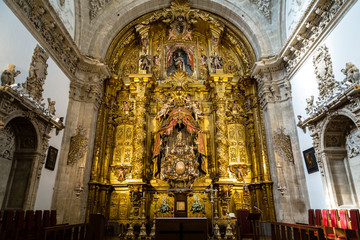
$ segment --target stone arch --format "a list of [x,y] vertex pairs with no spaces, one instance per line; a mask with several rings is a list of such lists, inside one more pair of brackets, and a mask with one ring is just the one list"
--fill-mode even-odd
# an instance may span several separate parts
[[358,136],[359,130],[355,123],[353,114],[345,110],[341,110],[335,114],[331,115],[324,121],[321,133],[321,138],[320,150],[324,167],[324,174],[323,176],[325,181],[324,188],[329,197],[329,207],[334,208],[343,207],[341,208],[359,207],[358,196],[356,189],[357,183],[353,181],[360,176],[357,166],[360,170],[360,164],[355,164],[360,160],[360,156],[356,158],[360,153],[356,139],[352,142],[353,148],[349,148],[349,139],[352,139],[354,135]]
[[[155,4],[151,4],[151,1],[142,1],[129,1],[125,2],[120,5],[113,2],[109,3],[106,7],[106,11],[102,11],[96,18],[91,21],[84,18],[76,18],[76,25],[82,25],[75,28],[81,31],[76,31],[75,40],[81,44],[80,49],[95,58],[104,59],[107,51],[112,41],[118,33],[132,22],[143,15],[160,9],[170,7],[169,0],[160,0]],[[279,31],[276,27],[279,20],[274,18],[271,25],[260,12],[255,9],[256,7],[251,5],[234,3],[229,1],[221,4],[214,1],[208,3],[204,5],[202,1],[191,1],[190,6],[201,10],[220,15],[224,19],[228,21],[244,34],[251,44],[255,51],[256,59],[266,56],[272,55],[281,48],[279,39],[275,39],[271,31]],[[83,8],[82,14],[88,15],[88,8],[83,5],[88,3],[76,4],[76,8]],[[81,39],[90,39],[90,41],[81,41]],[[263,21],[263,25],[258,23]]]
[[[1,132],[2,139],[2,143],[8,144],[1,149],[1,158],[2,164],[1,173],[2,179],[0,187],[0,198],[1,208],[5,209],[27,209],[31,203],[32,200],[31,191],[34,180],[34,174],[36,170],[35,164],[38,154],[39,140],[36,128],[31,121],[23,117],[18,116],[7,122],[4,128]],[[4,153],[6,154],[4,158]]]

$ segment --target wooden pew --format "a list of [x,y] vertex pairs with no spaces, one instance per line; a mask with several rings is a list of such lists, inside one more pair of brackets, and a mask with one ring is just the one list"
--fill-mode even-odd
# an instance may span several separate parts
[[[313,226],[296,224],[282,223],[276,222],[272,222],[271,225],[271,230],[272,240],[296,240],[311,239],[309,240],[317,239],[321,240],[325,239],[324,233],[322,228]],[[316,232],[317,234],[314,233]]]

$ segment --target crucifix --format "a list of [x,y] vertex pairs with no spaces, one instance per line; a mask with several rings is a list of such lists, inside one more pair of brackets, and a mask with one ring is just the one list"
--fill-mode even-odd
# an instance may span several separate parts
[[213,184],[210,184],[210,188],[209,188],[204,191],[209,192],[210,192],[210,201],[211,205],[212,219],[211,218],[212,224],[212,233],[214,230],[214,201],[215,203],[215,216],[217,219],[217,194],[218,190],[213,188]]

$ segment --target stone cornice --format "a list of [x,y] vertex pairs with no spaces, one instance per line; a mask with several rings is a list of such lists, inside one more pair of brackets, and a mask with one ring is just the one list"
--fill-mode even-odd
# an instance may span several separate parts
[[353,84],[348,88],[340,94],[333,98],[325,104],[320,106],[317,106],[307,119],[304,120],[301,124],[302,128],[310,125],[314,125],[329,115],[335,112],[347,104],[352,104],[351,109],[351,111],[356,112],[358,112],[360,108],[360,103],[359,99],[360,95],[360,85],[358,84]]
[[307,8],[302,18],[280,52],[278,56],[286,62],[286,68],[289,79],[291,78],[307,59],[318,45],[325,39],[331,31],[357,0],[334,0],[326,1],[316,0]]
[[270,72],[278,70],[285,67],[287,73],[288,79],[291,79],[292,77],[317,47],[337,24],[340,20],[356,1],[357,0],[342,0],[340,6],[337,0],[325,1],[317,0],[312,2],[306,10],[301,20],[281,50],[276,56],[272,56],[268,58],[262,59],[256,63],[252,70],[251,76],[253,77],[261,72]]
[[10,114],[18,110],[25,113],[30,113],[47,125],[51,126],[60,130],[64,127],[62,123],[58,121],[56,121],[54,116],[53,116],[40,105],[38,103],[23,96],[20,92],[15,90],[10,87],[6,86],[0,86],[0,113],[6,114]]
[[108,69],[104,64],[85,56],[81,54],[73,39],[67,31],[61,20],[51,5],[49,1],[43,0],[3,0],[34,37],[49,53],[57,64],[64,72],[70,80],[73,80],[79,68],[88,69],[85,71],[98,71],[102,73],[105,78],[111,74]]

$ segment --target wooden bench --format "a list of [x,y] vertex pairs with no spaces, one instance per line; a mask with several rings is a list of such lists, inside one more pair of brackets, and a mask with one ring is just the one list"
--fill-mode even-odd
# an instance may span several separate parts
[[272,240],[296,240],[311,239],[309,240],[317,239],[321,240],[325,239],[324,233],[322,228],[313,226],[297,224],[282,223],[276,222],[272,222],[271,225],[271,232]]

